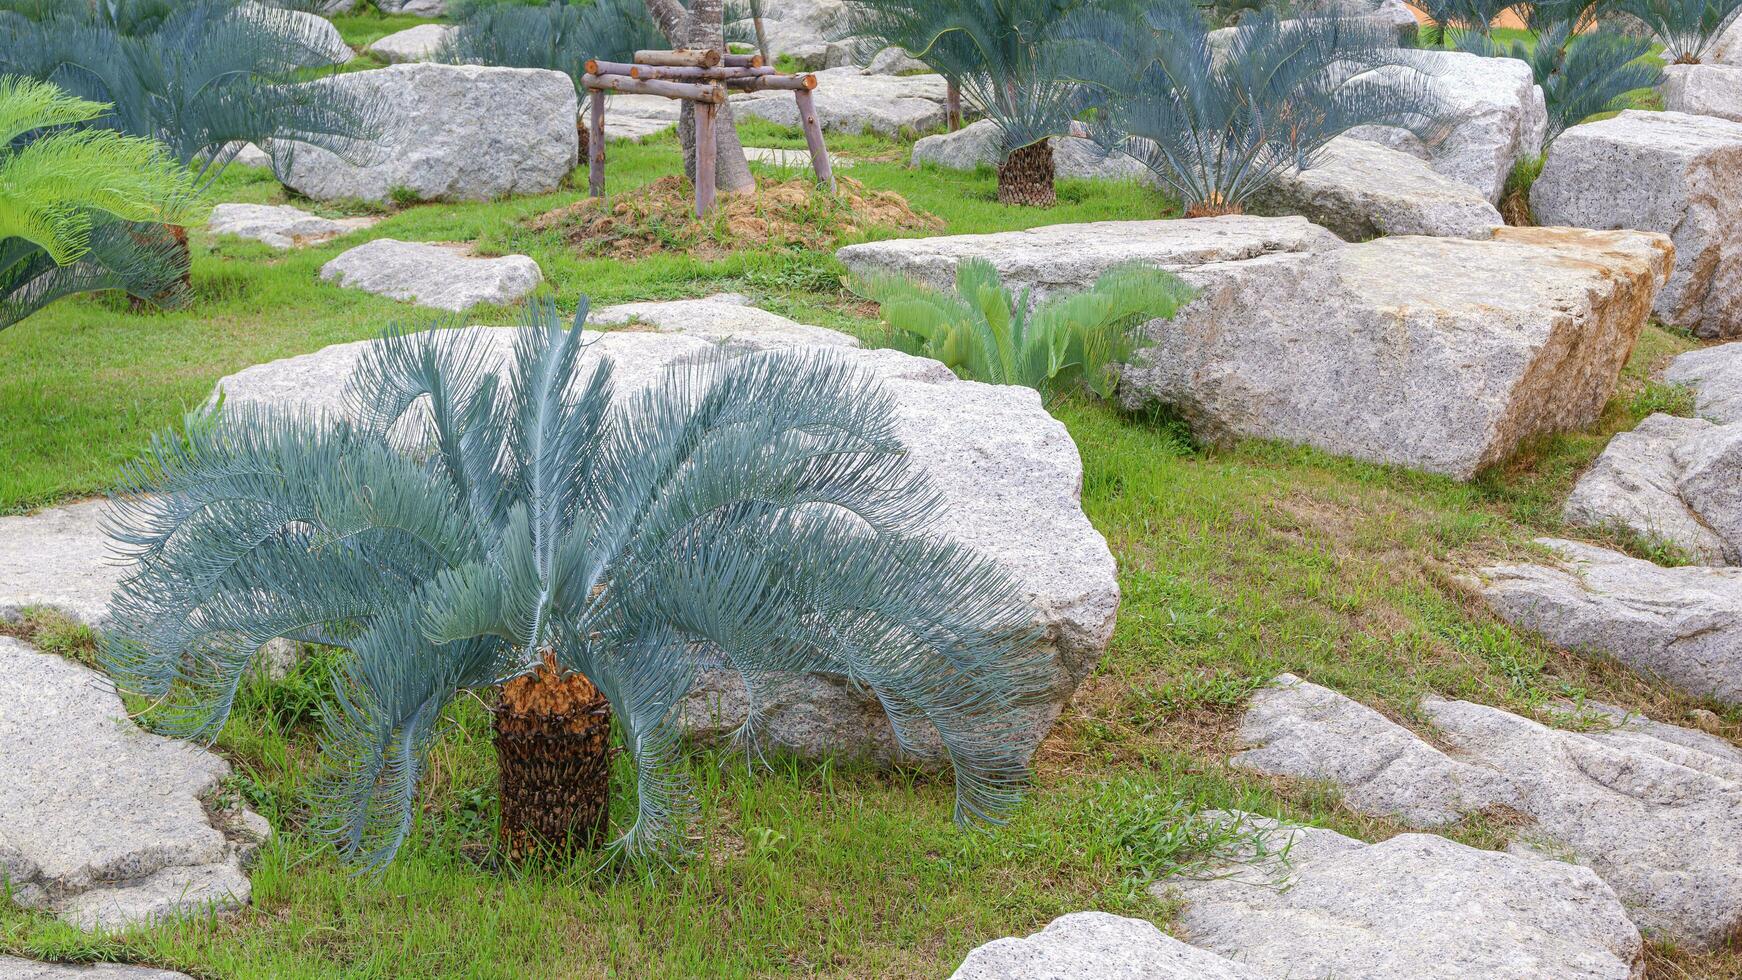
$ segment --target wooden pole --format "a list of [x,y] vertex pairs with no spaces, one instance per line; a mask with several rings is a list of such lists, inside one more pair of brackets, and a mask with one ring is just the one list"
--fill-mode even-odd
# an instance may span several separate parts
[[809,88],[800,88],[794,92],[798,112],[816,176],[820,185],[826,187],[831,193],[837,190],[831,163],[815,108],[813,95]]
[[737,67],[760,68],[769,64],[762,55],[741,55],[728,53],[723,56],[721,64],[728,67]]
[[587,74],[582,77],[583,86],[593,91],[606,90],[634,94],[645,94],[699,102],[717,103],[725,100],[725,89],[717,83],[690,83],[660,80],[642,80],[623,75],[599,75]]
[[641,66],[631,66],[630,76],[640,79],[692,81],[724,81],[745,80],[761,76],[770,76],[778,74],[773,68],[748,68],[730,67],[708,68],[684,68]]
[[644,50],[635,52],[632,61],[637,64],[655,66],[682,67],[718,67],[722,62],[722,52],[716,49]]
[[605,185],[605,111],[607,95],[604,90],[590,90],[589,167],[589,197],[603,197]]
[[711,102],[698,102],[695,108],[695,179],[696,211],[697,217],[705,217],[714,209],[716,193],[716,115],[719,107]]
[[727,78],[724,83],[734,91],[792,90],[799,91],[807,91],[815,89],[818,83],[817,78],[812,74],[796,75],[769,74],[752,76]]

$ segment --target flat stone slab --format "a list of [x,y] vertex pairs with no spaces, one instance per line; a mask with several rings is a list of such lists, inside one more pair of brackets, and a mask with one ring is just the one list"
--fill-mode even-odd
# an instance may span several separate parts
[[698,300],[628,303],[590,311],[587,325],[599,328],[648,329],[697,337],[738,350],[756,350],[803,345],[839,347],[859,347],[858,339],[845,333],[800,323],[750,305],[741,297],[719,296]]
[[324,218],[287,205],[225,204],[215,205],[207,226],[208,233],[255,239],[276,248],[285,249],[319,243],[379,223],[378,217],[360,217],[337,219]]
[[1098,912],[1080,912],[1058,917],[1040,932],[1026,937],[997,939],[971,951],[950,980],[1271,980],[1271,975],[1196,948],[1164,934],[1151,922]]
[[[673,361],[713,353],[719,340],[744,349],[823,340],[882,380],[898,404],[897,430],[915,460],[940,487],[949,517],[937,532],[974,548],[1002,564],[1025,587],[1058,665],[1052,699],[1036,713],[1028,739],[1038,745],[1077,685],[1095,667],[1111,637],[1120,596],[1113,556],[1080,507],[1082,462],[1066,428],[1047,414],[1033,389],[962,381],[940,363],[887,350],[864,351],[848,346],[849,339],[723,300],[639,305],[599,311],[607,319],[632,316],[661,330],[607,330],[587,348],[586,358],[608,357],[615,363],[619,392],[626,394],[656,381]],[[766,731],[800,754],[861,756],[884,761],[896,759],[897,749],[878,702],[835,676],[808,675],[790,678],[766,705]],[[227,404],[266,403],[338,410],[341,388],[367,343],[363,341],[247,369],[218,383]],[[724,738],[743,720],[744,695],[733,674],[709,671],[684,707],[687,726],[697,739]],[[511,349],[512,328],[477,328],[496,340],[491,347],[504,362]]]
[[556,191],[578,160],[578,103],[572,81],[563,73],[547,70],[419,63],[337,75],[303,83],[321,92],[328,86],[390,107],[390,124],[374,157],[354,162],[317,147],[299,145],[291,155],[275,153],[282,164],[278,177],[287,186],[315,200],[356,199],[377,202],[409,196],[415,200],[476,201]]
[[1687,328],[1702,338],[1726,338],[1742,335],[1742,224],[1733,217],[1742,211],[1742,123],[1702,115],[1627,110],[1612,118],[1571,127],[1557,141],[1531,191],[1531,206],[1539,223],[1603,229],[1637,229],[1670,235],[1675,247],[1675,273],[1657,298],[1653,313],[1665,322]]
[[1584,704],[1585,731],[1562,731],[1490,706],[1425,697],[1420,712],[1433,728],[1438,748],[1364,705],[1288,674],[1255,695],[1239,732],[1246,749],[1230,761],[1237,769],[1335,783],[1355,810],[1430,828],[1500,805],[1534,820],[1514,851],[1572,856],[1611,887],[1641,928],[1706,947],[1726,942],[1742,921],[1742,752],[1717,736],[1653,722],[1604,706]]
[[1693,387],[1696,397],[1695,410],[1701,417],[1723,424],[1742,422],[1742,344],[1722,344],[1684,353],[1676,357],[1665,370],[1665,380],[1674,383]]
[[469,246],[405,242],[392,239],[377,239],[342,253],[324,265],[319,275],[323,281],[433,308],[460,312],[483,303],[502,305],[514,303],[533,293],[543,279],[536,262],[524,254],[487,258],[470,256]]
[[1665,567],[1593,545],[1558,539],[1540,539],[1564,564],[1508,564],[1481,569],[1483,595],[1495,612],[1510,623],[1539,633],[1562,648],[1608,656],[1691,695],[1742,704],[1742,568]]
[[[1121,376],[1121,398],[1130,408],[1156,402],[1177,409],[1199,438],[1215,443],[1258,437],[1314,446],[1327,452],[1467,479],[1510,456],[1523,441],[1539,434],[1580,428],[1594,422],[1611,396],[1671,264],[1671,245],[1660,235],[1545,228],[1500,228],[1491,240],[1402,236],[1312,250],[1286,250],[1177,269],[1201,293],[1170,320],[1155,320],[1144,328],[1150,341]],[[1078,260],[1067,255],[1049,264],[1069,268]]]
[[204,804],[230,772],[227,762],[196,745],[147,733],[135,726],[104,676],[61,657],[40,652],[15,639],[0,636],[0,744],[8,764],[0,768],[0,865],[18,905],[50,911],[83,929],[114,928],[173,916],[236,908],[249,902],[250,885],[242,865],[270,832],[263,820],[246,810],[227,815],[224,826],[215,825]]
[[[772,166],[810,171],[814,168],[809,150],[797,150],[781,148],[757,147],[743,147],[743,151],[748,161],[754,163],[762,163]],[[838,170],[848,169],[857,162],[853,159],[830,154],[831,169]]]
[[[1000,154],[998,127],[989,120],[980,120],[957,131],[924,137],[915,143],[910,158],[911,165],[933,164],[947,169],[972,170],[982,166],[997,167]],[[1082,179],[1127,180],[1154,185],[1159,182],[1154,174],[1140,162],[1126,154],[1107,154],[1091,140],[1077,137],[1051,139],[1056,177]]]
[[1664,77],[1658,88],[1667,111],[1717,117],[1742,122],[1742,67],[1725,64],[1671,64],[1664,67]]
[[1612,890],[1587,868],[1555,861],[1480,850],[1433,835],[1404,834],[1372,845],[1323,829],[1281,825],[1271,820],[1232,813],[1224,817],[1243,840],[1227,863],[1208,869],[1205,880],[1174,878],[1153,886],[1157,895],[1183,898],[1180,925],[1192,943],[1279,977],[1335,978],[1342,980],[1631,980],[1640,975],[1643,959],[1642,939]]
[[614,94],[607,99],[605,129],[607,138],[639,141],[676,127],[681,108],[678,102],[658,96]]
[[0,955],[0,980],[192,980],[186,974],[148,967],[119,964],[74,965],[42,962]]
[[1445,237],[1484,237],[1504,220],[1486,195],[1469,183],[1448,177],[1415,156],[1372,142],[1346,136],[1330,141],[1308,170],[1289,170],[1248,202],[1249,213],[1269,215],[1299,214],[1350,241],[1362,241],[1385,235],[1421,235]]
[[390,64],[429,61],[455,29],[452,25],[424,24],[387,35],[368,45],[364,50]]
[[[1683,418],[1657,413],[1642,421],[1633,431],[1616,434],[1596,461],[1580,476],[1563,510],[1563,519],[1572,527],[1623,528],[1645,539],[1674,545],[1703,565],[1724,565],[1730,545],[1683,496],[1683,483],[1689,476],[1691,449],[1707,441],[1701,438],[1717,427],[1707,420]],[[1728,467],[1730,480],[1742,474]]]
[[894,274],[906,276],[940,289],[953,289],[958,262],[975,257],[991,262],[1011,290],[1033,289],[1036,300],[1054,292],[1077,291],[1090,287],[1100,275],[1122,264],[1141,263],[1173,271],[1279,253],[1328,251],[1344,245],[1335,235],[1301,218],[1230,217],[1063,224],[1010,232],[890,240],[846,246],[836,253],[852,274],[863,276]]
[[[813,94],[817,117],[825,131],[858,134],[868,131],[894,136],[905,128],[920,133],[944,125],[947,85],[942,76],[934,74],[909,76],[867,75],[857,66],[844,66],[816,72],[819,83]],[[730,100],[735,114],[762,118],[783,126],[797,128],[801,124],[792,91],[763,91],[734,94]]]
[[98,499],[42,510],[30,515],[0,517],[0,618],[17,619],[26,608],[46,607],[97,629],[108,623],[110,595],[123,577],[123,569],[110,558],[109,543],[102,526],[107,500]]

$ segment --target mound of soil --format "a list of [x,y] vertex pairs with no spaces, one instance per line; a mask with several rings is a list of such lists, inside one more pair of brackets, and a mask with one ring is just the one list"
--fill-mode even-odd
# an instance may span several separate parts
[[531,225],[537,231],[557,230],[584,255],[634,259],[661,252],[680,252],[704,259],[720,258],[740,250],[773,246],[822,250],[833,248],[852,236],[875,228],[899,231],[940,231],[944,224],[937,217],[912,209],[903,197],[892,192],[871,190],[850,178],[837,177],[837,193],[830,195],[807,177],[783,181],[760,180],[754,193],[721,196],[714,212],[704,219],[695,218],[692,186],[686,178],[673,176],[617,196],[584,200],[533,218]]

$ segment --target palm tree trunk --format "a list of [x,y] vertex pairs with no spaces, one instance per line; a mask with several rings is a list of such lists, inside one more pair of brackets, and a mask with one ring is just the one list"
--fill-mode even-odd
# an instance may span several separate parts
[[[668,42],[675,47],[724,49],[723,26],[723,0],[694,0],[687,11],[675,0],[644,0],[650,13]],[[755,190],[755,182],[739,140],[730,104],[721,106],[715,121],[716,143],[716,188],[725,194]],[[694,128],[694,104],[686,102],[681,105],[678,132],[685,154],[685,172],[693,181],[695,173]]]
[[1049,207],[1056,203],[1054,182],[1055,172],[1051,141],[1043,140],[1011,152],[999,167],[997,196],[1000,203],[1032,206]]
[[562,674],[548,652],[541,667],[504,685],[492,725],[499,766],[500,839],[509,860],[518,862],[543,853],[565,854],[602,847],[608,829],[611,719],[609,703],[588,678],[577,673]]

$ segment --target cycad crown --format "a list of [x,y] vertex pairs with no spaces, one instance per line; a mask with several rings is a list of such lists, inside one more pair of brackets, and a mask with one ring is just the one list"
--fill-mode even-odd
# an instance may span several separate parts
[[[582,335],[545,306],[517,336],[504,381],[492,330],[390,333],[366,352],[348,388],[346,420],[254,408],[197,417],[183,434],[161,436],[118,503],[112,534],[135,564],[115,598],[105,660],[121,683],[159,701],[157,718],[180,735],[211,737],[223,723],[254,649],[276,636],[315,640],[350,651],[327,718],[325,791],[341,851],[373,866],[391,858],[411,827],[413,793],[445,708],[461,690],[489,687],[531,670],[545,655],[591,679],[609,698],[637,772],[638,817],[613,846],[624,855],[662,854],[680,846],[693,804],[680,752],[679,703],[705,666],[738,671],[754,702],[788,671],[843,674],[876,694],[903,746],[926,746],[934,729],[955,768],[958,820],[994,819],[1018,798],[1029,748],[1019,734],[1032,700],[1055,681],[1022,590],[991,561],[929,533],[939,498],[895,438],[890,396],[836,354],[798,349],[675,364],[651,389],[618,392],[609,362],[586,357]],[[755,708],[740,735],[756,745]]]

